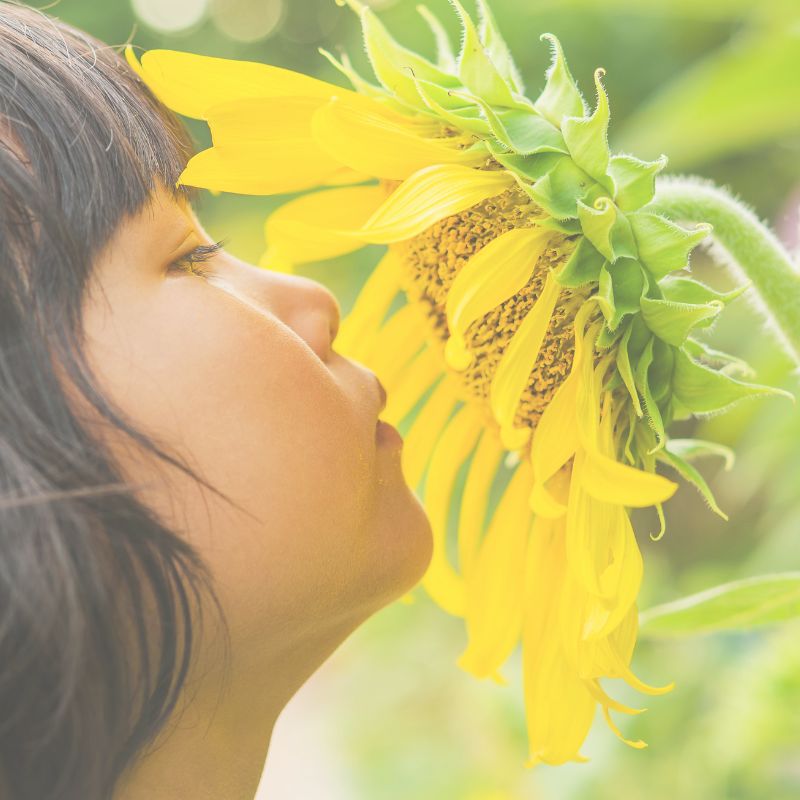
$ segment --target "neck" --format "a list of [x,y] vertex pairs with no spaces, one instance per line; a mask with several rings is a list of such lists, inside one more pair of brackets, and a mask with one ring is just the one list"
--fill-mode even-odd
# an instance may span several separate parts
[[188,684],[183,694],[186,699],[151,747],[122,778],[113,800],[172,800],[189,796],[194,800],[253,800],[263,769],[275,723],[282,710],[300,686],[347,636],[352,625],[346,630],[336,630],[313,644],[297,642],[290,648],[283,647],[279,655],[273,650],[269,659],[264,658],[264,649],[245,663],[236,660],[236,648],[234,644],[229,676],[223,689],[219,672],[206,674],[196,688]]

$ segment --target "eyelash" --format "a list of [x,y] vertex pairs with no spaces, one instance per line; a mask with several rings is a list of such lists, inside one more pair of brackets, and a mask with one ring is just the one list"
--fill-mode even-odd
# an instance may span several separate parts
[[202,245],[197,247],[185,255],[173,262],[172,266],[185,273],[195,275],[206,278],[211,275],[211,271],[195,265],[208,261],[223,249],[223,241],[208,245]]

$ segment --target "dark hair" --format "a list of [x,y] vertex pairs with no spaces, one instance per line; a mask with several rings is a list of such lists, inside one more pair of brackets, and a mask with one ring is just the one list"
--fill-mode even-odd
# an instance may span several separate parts
[[175,182],[192,151],[189,138],[175,117],[157,102],[116,51],[65,24],[30,8],[0,1],[0,776],[7,796],[16,800],[93,800],[110,798],[121,776],[159,732],[176,707],[199,635],[202,599],[211,597],[223,623],[227,656],[228,633],[207,567],[186,540],[163,524],[135,495],[138,487],[125,483],[113,458],[79,418],[58,376],[64,374],[105,420],[152,453],[219,493],[192,469],[134,426],[102,394],[82,351],[81,304],[94,258],[124,218],[143,208],[159,183],[176,193]]

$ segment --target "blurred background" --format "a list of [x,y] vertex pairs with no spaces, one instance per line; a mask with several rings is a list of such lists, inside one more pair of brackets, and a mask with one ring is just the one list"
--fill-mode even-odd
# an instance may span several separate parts
[[[434,607],[418,588],[414,604],[389,606],[357,631],[295,697],[278,722],[259,795],[260,800],[573,800],[662,800],[781,800],[800,797],[800,629],[796,624],[741,633],[639,641],[633,669],[649,683],[676,682],[673,693],[648,699],[649,713],[621,721],[626,737],[646,739],[650,748],[637,752],[620,743],[599,719],[583,750],[590,763],[523,770],[526,748],[518,658],[507,664],[508,688],[480,682],[459,671],[455,663],[466,642],[462,623]],[[794,0],[493,0],[492,6],[534,98],[541,88],[550,53],[538,36],[547,30],[560,37],[576,79],[593,103],[591,72],[603,65],[612,111],[611,148],[646,158],[669,154],[668,172],[701,174],[731,188],[766,219],[796,253],[800,240],[800,4]],[[800,415],[788,402],[780,399],[748,403],[730,413],[678,429],[733,446],[739,459],[729,472],[713,459],[701,466],[730,522],[712,515],[692,487],[682,487],[667,507],[668,533],[656,544],[646,535],[658,527],[647,514],[635,521],[646,563],[641,609],[735,578],[800,568]],[[271,63],[342,83],[318,49],[346,50],[363,73],[369,73],[355,16],[330,0],[62,0],[48,10],[115,46],[130,41],[143,48],[163,47]],[[713,344],[749,360],[761,380],[800,393],[800,385],[756,310],[745,298],[736,301],[709,335]],[[206,195],[198,208],[206,228],[235,254],[256,263],[264,250],[263,223],[268,212],[286,199]],[[307,267],[302,272],[330,286],[347,312],[377,253],[369,248],[355,255]],[[433,43],[413,0],[372,0],[386,24],[400,42],[433,56]],[[704,280],[718,287],[732,286],[736,279],[699,254],[693,264]],[[429,0],[457,43],[457,25],[446,0]],[[209,144],[204,125],[191,125],[200,148]]]

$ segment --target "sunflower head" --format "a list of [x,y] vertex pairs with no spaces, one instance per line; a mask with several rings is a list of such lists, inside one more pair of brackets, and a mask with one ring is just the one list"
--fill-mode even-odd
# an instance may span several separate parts
[[351,90],[266,65],[154,50],[130,62],[171,108],[208,121],[215,144],[192,159],[180,181],[213,190],[258,194],[303,193],[281,206],[266,222],[268,248],[263,265],[283,269],[377,244],[388,246],[339,332],[339,349],[375,368],[389,390],[388,419],[409,427],[403,455],[407,480],[423,493],[434,533],[434,552],[422,585],[442,608],[465,619],[468,642],[458,664],[475,675],[504,682],[500,669],[521,640],[530,763],[576,761],[598,704],[619,736],[609,712],[638,713],[609,696],[599,681],[619,677],[644,693],[667,691],[642,682],[629,668],[637,632],[637,599],[643,563],[628,512],[631,507],[655,506],[664,528],[662,506],[678,485],[655,471],[660,463],[694,484],[714,511],[724,517],[692,459],[722,449],[705,441],[669,439],[671,421],[724,410],[736,402],[776,391],[741,379],[747,366],[705,344],[701,335],[742,290],[719,291],[693,278],[688,255],[711,231],[707,224],[688,229],[648,208],[667,157],[651,161],[609,151],[610,112],[601,69],[595,71],[591,109],[574,81],[556,36],[542,34],[553,55],[541,93],[532,101],[485,0],[478,0],[480,19],[477,25],[457,0],[450,0],[462,24],[461,50],[454,52],[438,19],[420,7],[438,46],[434,62],[397,43],[368,6],[347,0],[359,17],[375,81],[359,76],[346,58],[325,57],[353,84]]

